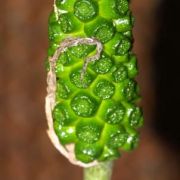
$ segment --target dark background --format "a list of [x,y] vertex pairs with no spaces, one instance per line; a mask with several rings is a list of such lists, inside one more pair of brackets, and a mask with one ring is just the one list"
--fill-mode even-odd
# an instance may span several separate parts
[[[52,8],[53,0],[8,0],[4,1],[0,0],[0,5],[0,113],[0,180],[72,180],[82,180],[82,169],[72,165],[63,157],[57,151],[52,145],[46,133],[47,125],[44,110],[44,98],[46,94],[46,74],[44,66],[44,60],[47,54],[48,41],[47,36],[47,23],[48,15]],[[136,150],[131,153],[123,154],[122,158],[116,161],[112,180],[180,180],[180,167],[179,163],[180,159],[180,104],[180,85],[179,87],[180,68],[179,64],[180,58],[180,33],[179,22],[180,2],[173,0],[133,0],[131,6],[136,19],[134,30],[134,52],[138,55],[140,72],[137,79],[140,85],[145,119],[145,124],[141,131],[141,140],[140,145]]]

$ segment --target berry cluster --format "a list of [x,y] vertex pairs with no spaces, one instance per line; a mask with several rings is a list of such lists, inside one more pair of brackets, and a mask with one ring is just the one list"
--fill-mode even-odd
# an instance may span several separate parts
[[96,46],[85,44],[67,48],[59,57],[55,66],[57,83],[56,90],[56,105],[53,111],[54,128],[61,144],[65,145],[75,143],[75,155],[77,159],[85,163],[91,162],[95,160],[101,161],[114,159],[120,156],[120,150],[128,151],[136,147],[139,138],[137,130],[143,123],[142,110],[135,104],[139,98],[139,89],[134,79],[138,72],[137,67],[136,56],[131,52],[132,42],[132,29],[134,20],[129,9],[129,0],[57,0],[56,3],[57,12],[52,12],[49,19],[49,45],[48,56],[52,57],[59,45],[64,39],[75,37],[75,38],[92,37],[103,43],[103,49],[100,59],[89,63],[83,78],[81,80],[81,73],[85,57],[95,54]]

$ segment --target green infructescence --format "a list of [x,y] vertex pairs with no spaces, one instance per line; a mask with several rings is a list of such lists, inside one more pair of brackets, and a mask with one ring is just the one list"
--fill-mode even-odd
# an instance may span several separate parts
[[137,145],[139,138],[137,130],[143,123],[142,110],[135,104],[139,98],[139,89],[134,78],[138,74],[136,57],[132,52],[132,30],[134,19],[129,9],[129,0],[56,0],[55,7],[49,18],[49,41],[48,58],[51,63],[47,63],[47,70],[53,69],[56,75],[55,92],[55,102],[52,111],[53,123],[53,127],[61,145],[66,146],[72,144],[74,145],[74,152],[76,160],[86,164],[96,161],[98,162],[115,159],[119,157],[121,152],[134,149]]

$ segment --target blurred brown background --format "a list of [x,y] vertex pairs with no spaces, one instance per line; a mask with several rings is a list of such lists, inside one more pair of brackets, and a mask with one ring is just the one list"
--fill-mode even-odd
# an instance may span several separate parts
[[[0,5],[0,68],[0,180],[72,180],[82,180],[82,169],[71,165],[66,159],[62,157],[52,145],[46,133],[47,127],[44,110],[44,98],[46,94],[46,74],[44,66],[44,60],[46,56],[48,44],[47,33],[47,23],[48,15],[52,8],[53,1],[47,0],[8,0],[4,1],[0,0]],[[161,9],[163,3],[159,0],[133,0],[131,6],[136,19],[136,23],[134,29],[134,35],[135,39],[134,48],[139,60],[139,67],[140,71],[138,79],[143,99],[142,103],[143,105],[145,120],[145,125],[141,130],[141,140],[139,148],[133,152],[128,154],[124,154],[120,159],[115,162],[115,166],[112,180],[180,180],[179,155],[179,148],[166,142],[172,138],[167,139],[162,133],[157,133],[162,131],[158,131],[157,121],[161,122],[156,119],[157,103],[156,83],[159,82],[154,80],[156,63],[154,63],[156,54],[155,48],[159,47],[157,42],[158,34],[161,29],[159,22],[159,16],[157,12]],[[179,137],[172,142],[175,144],[179,141]]]

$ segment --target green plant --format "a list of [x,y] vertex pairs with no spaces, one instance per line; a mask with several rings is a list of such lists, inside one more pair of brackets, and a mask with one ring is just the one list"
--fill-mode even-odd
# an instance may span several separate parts
[[[85,167],[90,167],[96,165],[100,167],[111,167],[110,161],[118,158],[122,151],[128,151],[134,149],[137,145],[139,138],[137,130],[143,123],[142,110],[135,104],[139,98],[139,88],[134,78],[138,73],[136,56],[132,52],[132,30],[134,19],[129,9],[129,0],[57,0],[54,4],[54,11],[50,14],[49,21],[49,43],[47,67],[48,73],[48,95],[46,99],[46,110],[49,127],[49,134],[57,149],[73,163]],[[87,172],[94,172],[91,167],[85,174],[86,179],[90,179]],[[110,172],[105,170],[104,172]]]

